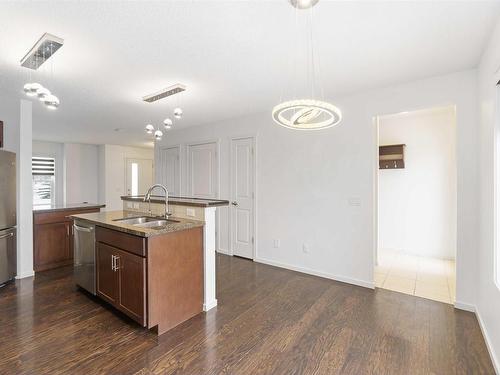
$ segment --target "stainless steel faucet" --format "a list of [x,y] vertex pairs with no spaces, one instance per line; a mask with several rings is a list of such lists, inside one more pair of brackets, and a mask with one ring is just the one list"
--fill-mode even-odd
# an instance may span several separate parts
[[165,212],[164,217],[168,219],[168,217],[172,215],[169,211],[168,206],[168,191],[166,187],[164,185],[160,184],[153,184],[148,190],[145,196],[144,197],[144,202],[148,201],[149,205],[149,214],[152,214],[151,207],[151,194],[155,188],[159,187],[160,188],[164,190],[165,194]]

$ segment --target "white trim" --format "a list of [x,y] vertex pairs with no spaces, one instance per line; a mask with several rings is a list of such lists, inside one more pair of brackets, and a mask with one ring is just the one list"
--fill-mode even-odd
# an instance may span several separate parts
[[497,84],[498,80],[497,78],[495,81],[495,102],[493,136],[493,212],[493,282],[500,291],[500,271],[499,267],[500,257],[499,240],[498,217],[498,213],[500,209],[499,204],[500,203],[498,199],[499,193],[498,189],[500,188],[499,184],[497,183],[499,175],[500,159],[499,139],[500,135],[500,102],[499,88]]
[[476,312],[476,308],[475,305],[463,302],[457,301],[454,303],[454,307],[457,309],[458,309],[475,313]]
[[329,279],[350,284],[367,288],[372,289],[376,289],[373,282],[357,279],[352,278],[340,275],[336,275],[324,272],[314,270],[304,267],[296,266],[285,263],[278,262],[270,260],[263,258],[258,257],[253,261],[260,263],[287,269],[290,270],[312,275]]
[[216,251],[219,253],[231,256],[234,254],[231,254],[230,250],[221,248],[220,248]]
[[32,277],[34,276],[34,271],[27,271],[29,272],[24,272],[20,274],[15,277],[17,279],[22,279]]
[[203,311],[208,311],[213,308],[217,306],[217,299],[214,300],[203,304]]
[[484,323],[480,313],[478,309],[476,312],[476,316],[487,348],[494,368],[497,375],[500,374],[500,360],[496,355],[495,351],[490,338],[487,332],[486,327]]
[[[253,202],[253,235],[254,239],[252,253],[252,259],[256,261],[257,255],[257,220],[256,222],[257,214],[257,198],[258,200],[257,189],[257,134],[246,135],[231,137],[229,139],[229,180],[230,190],[229,188],[230,199],[233,200],[234,184],[232,173],[233,167],[232,147],[235,140],[248,139],[252,139],[253,156],[252,154],[253,168],[253,195],[254,193]],[[229,238],[229,251],[228,255],[234,255],[232,226],[233,222],[233,211],[230,203],[228,215],[229,224],[228,222]]]

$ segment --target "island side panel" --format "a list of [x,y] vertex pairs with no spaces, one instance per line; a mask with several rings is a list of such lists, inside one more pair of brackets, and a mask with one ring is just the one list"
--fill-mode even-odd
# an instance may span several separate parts
[[210,207],[205,209],[204,216],[205,221],[204,232],[204,297],[203,310],[207,311],[217,306],[216,291],[216,240],[215,236],[216,232],[216,215],[215,217],[216,207]]
[[148,329],[158,325],[158,335],[162,334],[186,320],[203,311],[203,229],[199,227],[163,235],[150,237],[148,241],[148,253],[147,257],[148,267]]

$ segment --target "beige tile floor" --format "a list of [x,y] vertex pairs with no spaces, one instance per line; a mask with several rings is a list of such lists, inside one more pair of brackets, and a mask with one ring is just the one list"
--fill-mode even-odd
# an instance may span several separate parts
[[379,250],[379,263],[375,268],[375,286],[386,289],[430,299],[451,304],[455,302],[456,285],[455,268],[455,261],[426,257],[421,257],[388,250]]

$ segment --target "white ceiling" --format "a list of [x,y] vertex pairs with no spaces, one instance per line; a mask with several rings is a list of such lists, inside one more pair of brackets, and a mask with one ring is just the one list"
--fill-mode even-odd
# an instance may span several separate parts
[[[41,82],[61,99],[58,111],[49,111],[40,103],[34,103],[34,138],[70,142],[146,145],[150,140],[142,131],[147,121],[158,125],[172,110],[176,99],[150,104],[141,101],[141,96],[178,82],[186,84],[189,88],[180,100],[186,116],[175,127],[195,126],[272,109],[290,85],[292,55],[305,56],[303,48],[293,48],[296,34],[294,10],[285,0],[268,1],[83,2],[0,2],[0,100],[17,110],[23,84],[29,81],[28,70],[19,67],[19,60],[45,31],[64,38],[65,44],[40,71],[33,73],[32,79]],[[359,1],[337,2],[321,0],[314,9],[315,47],[321,62],[321,81],[327,98],[333,100],[339,95],[457,71],[475,67],[500,11],[500,3],[496,1],[429,2],[425,1]]]

